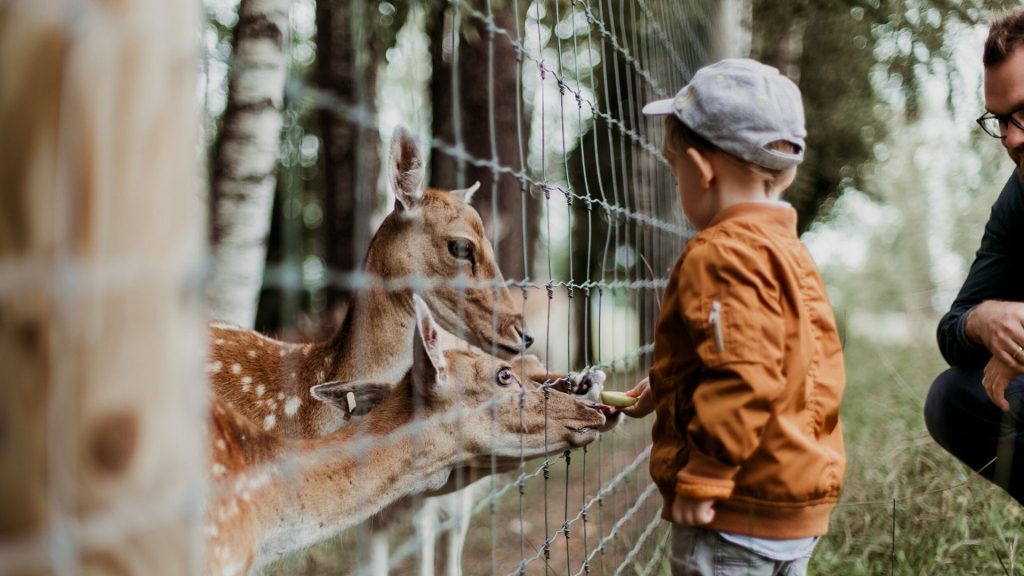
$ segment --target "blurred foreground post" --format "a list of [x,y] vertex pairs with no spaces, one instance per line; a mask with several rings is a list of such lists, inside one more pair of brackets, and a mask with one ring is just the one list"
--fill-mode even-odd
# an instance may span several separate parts
[[58,573],[177,574],[197,572],[202,553],[198,530],[205,474],[201,328],[197,284],[204,214],[199,193],[196,75],[199,62],[199,3],[134,0],[66,3],[55,0],[16,0],[0,5],[0,347],[0,573]]

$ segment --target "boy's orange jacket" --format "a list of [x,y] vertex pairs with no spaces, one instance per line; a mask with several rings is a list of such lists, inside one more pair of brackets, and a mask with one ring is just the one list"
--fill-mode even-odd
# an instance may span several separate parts
[[842,350],[824,284],[807,250],[796,235],[796,212],[784,203],[746,203],[727,208],[689,242],[673,270],[657,324],[654,357],[650,380],[656,410],[650,471],[665,501],[663,516],[671,521],[672,501],[677,494],[693,499],[715,499],[715,517],[709,529],[766,538],[787,539],[826,534],[829,515],[838,497],[845,468],[845,455],[839,420],[839,405],[845,382]]

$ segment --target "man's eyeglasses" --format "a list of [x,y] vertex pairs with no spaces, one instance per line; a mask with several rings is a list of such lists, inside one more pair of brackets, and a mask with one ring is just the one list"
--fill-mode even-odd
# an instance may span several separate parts
[[977,122],[986,133],[995,138],[1005,139],[1007,135],[1009,127],[1011,123],[1018,129],[1024,131],[1024,107],[1009,114],[998,115],[990,113],[985,114],[976,120]]

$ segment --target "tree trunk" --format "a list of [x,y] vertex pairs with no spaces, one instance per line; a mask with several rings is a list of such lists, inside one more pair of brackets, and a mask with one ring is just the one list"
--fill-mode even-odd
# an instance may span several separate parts
[[212,269],[207,293],[212,317],[249,327],[253,326],[264,269],[279,149],[285,80],[288,68],[289,29],[287,0],[241,0],[233,44],[233,56],[227,103],[214,152],[213,183],[211,194],[211,229]]
[[0,120],[5,134],[0,140],[0,367],[0,534],[5,572],[196,574],[201,564],[196,494],[202,494],[206,473],[201,406],[206,393],[200,368],[201,326],[196,285],[202,235],[195,78],[200,21],[197,3],[170,3],[148,0],[77,4],[74,11],[56,0],[37,0],[0,6]]
[[[360,269],[371,234],[368,216],[376,210],[379,201],[375,192],[380,163],[378,150],[380,142],[376,126],[361,125],[329,109],[319,112],[320,135],[323,143],[320,156],[325,189],[323,230],[325,265],[330,272],[345,274]],[[317,0],[317,82],[320,88],[331,93],[344,105],[365,107],[366,111],[375,110],[378,66],[390,41],[382,42],[373,34],[365,14],[356,13],[365,7],[358,3]],[[351,295],[345,288],[330,282],[326,289],[326,304],[328,311],[347,302]]]
[[[528,135],[525,119],[517,123],[517,106],[521,106],[516,51],[504,36],[496,36],[491,43],[485,24],[461,11],[455,17],[449,7],[437,13],[428,26],[433,74],[431,88],[434,137],[451,144],[461,143],[467,156],[488,161],[495,159],[500,165],[519,170],[525,165],[526,142],[520,142],[518,134]],[[480,213],[494,243],[499,265],[506,279],[523,279],[529,272],[535,239],[539,236],[540,201],[531,197],[522,190],[518,179],[506,173],[495,175],[490,167],[481,166],[435,151],[431,160],[431,185],[440,188],[462,188],[479,181],[482,186],[472,202]],[[494,13],[495,26],[507,30],[516,31],[515,16],[512,2]],[[489,49],[493,45],[493,65],[491,67]],[[453,41],[453,28],[461,31]],[[489,122],[493,115],[493,135]],[[488,86],[493,78],[493,92]],[[473,125],[465,125],[471,118]]]

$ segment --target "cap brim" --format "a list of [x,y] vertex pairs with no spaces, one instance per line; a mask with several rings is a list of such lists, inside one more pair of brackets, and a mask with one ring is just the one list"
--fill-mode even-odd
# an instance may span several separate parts
[[645,115],[667,115],[675,113],[674,112],[673,104],[675,99],[669,98],[648,103],[643,107],[642,112]]

